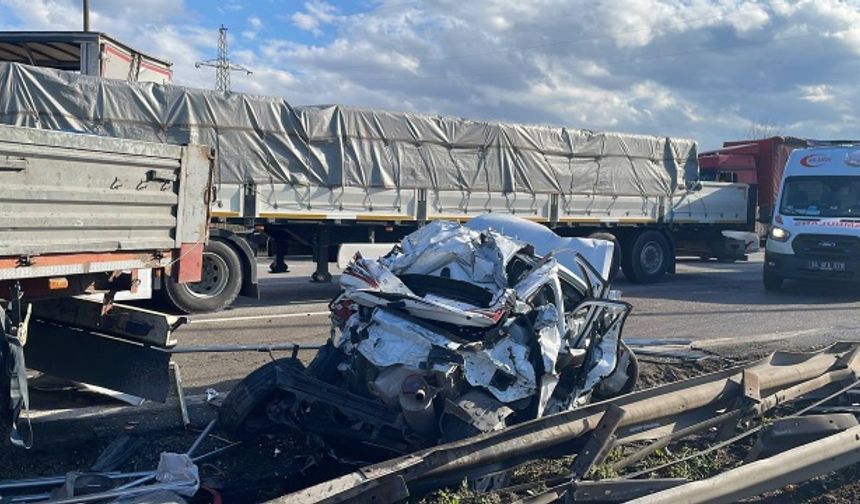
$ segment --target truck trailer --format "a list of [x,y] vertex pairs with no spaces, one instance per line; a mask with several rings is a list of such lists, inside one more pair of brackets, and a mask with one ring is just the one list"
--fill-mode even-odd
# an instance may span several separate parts
[[0,272],[0,329],[0,363],[5,371],[0,382],[0,423],[12,423],[14,442],[28,447],[31,441],[28,429],[18,419],[28,404],[26,368],[68,379],[163,401],[169,388],[168,369],[170,354],[164,351],[174,344],[170,333],[182,322],[179,318],[115,303],[120,298],[149,298],[152,278],[171,278],[176,285],[201,281],[203,251],[209,235],[209,209],[212,193],[213,153],[209,147],[190,145],[182,146],[6,125],[0,127]]
[[315,281],[330,281],[329,264],[335,246],[348,242],[394,242],[433,219],[465,222],[482,213],[511,214],[544,224],[562,236],[588,236],[608,239],[619,245],[616,263],[633,282],[654,282],[673,270],[677,254],[708,255],[734,259],[745,257],[747,242],[736,233],[754,230],[754,202],[747,184],[700,181],[694,140],[484,121],[331,105],[295,107],[283,99],[107,79],[18,64],[0,63],[0,83],[6,91],[0,98],[0,116],[5,123],[47,129],[67,130],[155,142],[209,144],[217,150],[212,240],[204,255],[204,285],[177,287],[168,279],[163,287],[183,311],[206,311],[226,306],[239,294],[255,295],[256,266],[251,246],[261,233],[275,245],[273,271],[285,271],[284,256],[294,246],[311,248],[316,262]]
[[809,140],[793,137],[776,136],[762,139],[741,140],[724,142],[722,149],[699,153],[700,176],[702,180],[745,183],[751,187],[751,194],[755,195],[756,205],[756,232],[762,240],[766,238],[773,215],[774,206],[779,190],[783,172],[791,152],[795,149],[808,146]]

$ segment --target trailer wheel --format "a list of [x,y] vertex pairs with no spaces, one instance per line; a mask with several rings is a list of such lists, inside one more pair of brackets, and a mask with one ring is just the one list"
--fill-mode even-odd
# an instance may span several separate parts
[[671,251],[668,241],[660,232],[653,230],[646,230],[636,236],[629,242],[630,246],[622,255],[622,268],[625,275],[629,280],[638,283],[653,283],[659,281],[667,271],[671,262]]
[[615,279],[621,267],[622,253],[621,244],[615,235],[607,232],[595,232],[588,236],[588,238],[593,239],[604,240],[612,242],[614,245],[614,249],[609,274],[608,280],[611,281]]
[[180,284],[170,277],[165,278],[164,289],[168,302],[176,309],[185,313],[197,313],[218,311],[230,305],[237,298],[242,286],[242,269],[239,257],[235,250],[224,242],[212,239],[206,246],[203,253],[203,267],[202,278],[200,282]]

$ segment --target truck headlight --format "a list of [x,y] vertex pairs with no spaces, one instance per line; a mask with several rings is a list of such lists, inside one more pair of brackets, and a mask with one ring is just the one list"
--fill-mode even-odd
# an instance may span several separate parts
[[783,228],[774,226],[770,230],[769,237],[774,240],[779,242],[783,242],[787,241],[790,237],[791,233]]

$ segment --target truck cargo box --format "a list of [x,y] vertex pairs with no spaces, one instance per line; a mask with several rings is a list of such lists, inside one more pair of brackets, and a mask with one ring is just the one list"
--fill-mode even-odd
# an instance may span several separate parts
[[158,267],[174,263],[183,249],[202,248],[208,236],[208,209],[212,163],[209,148],[197,146],[180,146],[0,125],[0,280],[6,280]]

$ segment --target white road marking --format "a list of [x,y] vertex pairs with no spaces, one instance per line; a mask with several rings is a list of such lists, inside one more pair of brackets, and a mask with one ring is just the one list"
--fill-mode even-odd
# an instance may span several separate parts
[[833,328],[824,327],[826,328],[818,328],[778,332],[764,334],[750,335],[739,335],[730,337],[716,338],[695,341],[691,344],[693,349],[699,348],[704,349],[710,347],[717,347],[741,344],[756,343],[792,339],[805,336],[815,336],[824,335],[830,332]]
[[295,313],[278,314],[241,316],[204,319],[190,319],[188,324],[195,325],[228,322],[273,319],[290,318],[302,318],[329,315],[330,311],[321,311],[317,312]]

